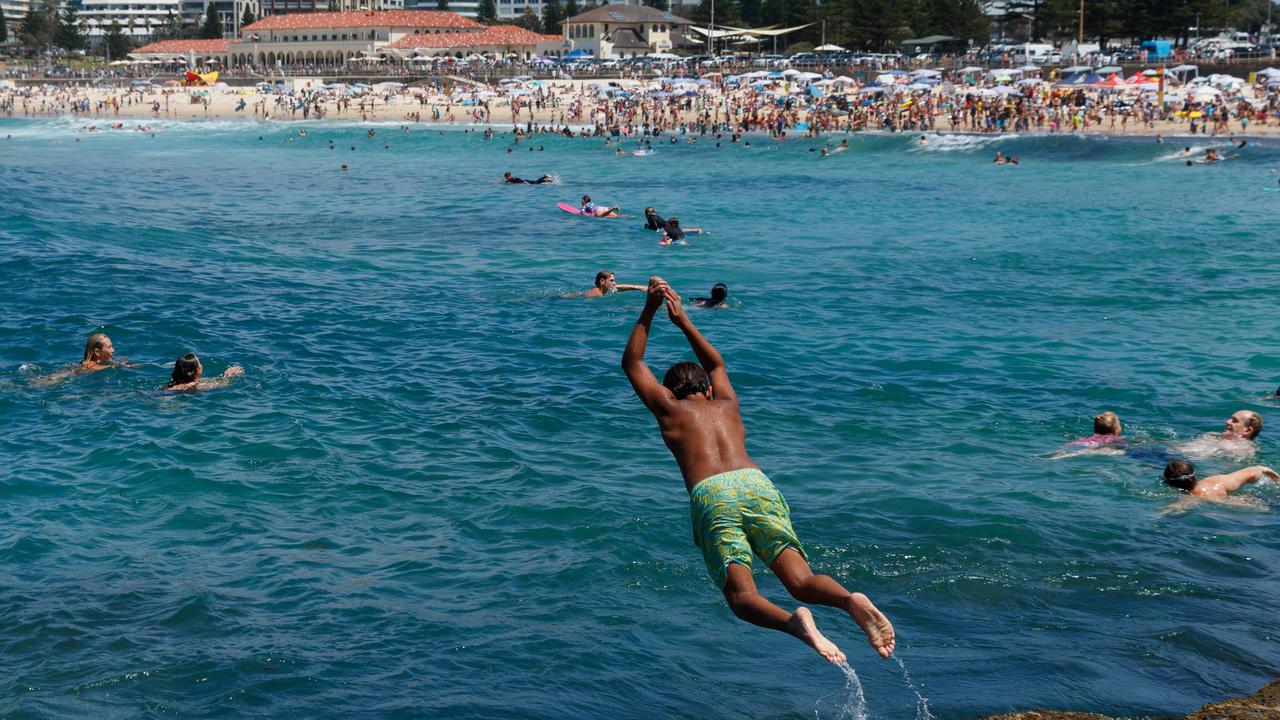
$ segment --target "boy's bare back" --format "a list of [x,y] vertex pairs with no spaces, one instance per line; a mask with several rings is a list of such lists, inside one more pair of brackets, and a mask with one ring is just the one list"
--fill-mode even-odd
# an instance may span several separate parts
[[[688,491],[705,478],[735,469],[759,468],[748,456],[745,446],[745,430],[739,410],[738,400],[730,382],[721,356],[693,325],[685,313],[678,294],[659,278],[651,278],[645,309],[630,338],[621,363],[637,394],[657,419],[664,441],[679,465]],[[703,392],[695,392],[681,398],[657,380],[643,359],[650,323],[655,312],[664,303],[672,323],[685,334],[709,380],[709,387]]]

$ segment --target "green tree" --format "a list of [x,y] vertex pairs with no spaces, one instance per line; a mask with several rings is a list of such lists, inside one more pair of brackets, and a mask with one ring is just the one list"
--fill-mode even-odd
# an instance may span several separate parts
[[53,33],[53,44],[68,50],[82,50],[85,46],[85,38],[81,32],[79,18],[74,7],[69,2],[57,17],[57,23]]
[[124,58],[134,47],[133,40],[124,30],[118,21],[113,20],[104,35],[104,40],[108,60]]
[[256,19],[251,5],[246,5],[241,16],[241,26],[242,28],[250,25],[256,21]]
[[643,0],[643,4],[664,11],[669,11],[670,7],[669,0]]
[[762,8],[761,0],[740,0],[739,13],[745,27],[756,27],[760,25]]
[[550,35],[560,35],[562,32],[561,24],[564,19],[563,12],[563,7],[559,0],[544,0],[542,11],[541,26],[541,32]]
[[201,30],[200,37],[206,39],[219,39],[223,37],[224,30],[220,15],[214,2],[210,2],[206,7],[205,19]]
[[38,51],[51,43],[55,27],[50,17],[50,8],[46,5],[38,7],[33,3],[25,15],[18,36],[21,45],[31,51]]
[[6,17],[1,9],[0,11],[0,44],[7,42],[9,34]]
[[952,36],[969,44],[983,45],[989,40],[991,23],[985,14],[980,0],[932,0],[928,9],[930,23],[927,28],[915,28],[918,35],[937,34]]
[[449,11],[449,5],[448,0],[437,0],[437,9],[443,11]]
[[529,30],[536,32],[541,32],[542,26],[540,20],[530,7],[525,7],[523,11],[514,21],[514,25]]
[[564,7],[564,16],[566,19],[571,18],[581,13],[577,0],[566,0]]
[[476,20],[482,23],[494,24],[498,21],[496,4],[494,0],[481,0],[478,7]]
[[852,8],[854,12],[851,22],[852,36],[859,42],[870,48],[881,50],[887,48],[906,36],[903,8],[899,0],[855,0]]

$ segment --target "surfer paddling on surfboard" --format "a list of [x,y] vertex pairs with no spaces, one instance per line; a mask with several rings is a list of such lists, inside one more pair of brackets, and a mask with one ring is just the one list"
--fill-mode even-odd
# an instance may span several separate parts
[[606,217],[619,214],[620,210],[618,206],[606,207],[598,206],[594,204],[589,196],[585,195],[582,198],[582,202],[580,210],[581,215],[593,217]]
[[[751,573],[752,553],[762,558],[796,600],[843,609],[862,628],[875,652],[887,659],[896,648],[892,623],[863,594],[849,592],[828,575],[814,575],[792,527],[787,502],[746,453],[744,428],[737,399],[721,355],[698,331],[683,310],[680,297],[658,276],[650,279],[645,306],[630,335],[621,363],[638,397],[657,419],[662,437],[680,467],[690,498],[695,543],[701,548],[708,571],[736,616],[755,625],[785,632],[800,639],[833,664],[847,661],[843,652],[818,631],[810,610],[803,606],[790,613],[759,595]],[[665,303],[669,320],[683,332],[699,361],[673,364],[659,384],[644,358],[651,323],[658,308]]]

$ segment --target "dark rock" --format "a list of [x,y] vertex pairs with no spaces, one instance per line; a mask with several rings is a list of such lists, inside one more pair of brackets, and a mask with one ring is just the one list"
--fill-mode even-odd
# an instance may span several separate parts
[[[1198,711],[1186,717],[1185,720],[1280,720],[1280,679],[1270,683],[1251,696],[1207,704]],[[981,717],[977,720],[1127,720],[1093,713],[1036,710]],[[1142,718],[1144,720],[1179,720],[1171,716]]]

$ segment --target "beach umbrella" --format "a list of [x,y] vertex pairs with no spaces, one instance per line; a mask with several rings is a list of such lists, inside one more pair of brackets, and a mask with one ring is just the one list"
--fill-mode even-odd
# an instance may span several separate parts
[[1094,86],[1101,87],[1118,87],[1124,85],[1124,81],[1115,73],[1113,73],[1105,80],[1093,83]]
[[1091,69],[1089,66],[1077,65],[1061,69],[1061,73],[1065,75],[1070,74],[1088,73]]
[[1257,72],[1256,75],[1263,77],[1280,77],[1280,69],[1269,67],[1264,69]]
[[815,48],[815,52],[844,52],[846,48],[832,44],[825,44]]
[[984,68],[977,66],[967,66],[959,70],[960,73],[966,73],[983,72]]
[[834,84],[854,84],[855,82],[851,77],[841,75],[833,79],[832,82]]
[[802,72],[793,68],[789,68],[781,72],[781,74],[786,77],[792,77],[800,75]]
[[1141,73],[1135,73],[1123,81],[1127,85],[1136,85],[1149,82],[1149,78],[1145,75]]
[[1014,85],[1023,86],[1035,86],[1041,84],[1041,80],[1033,78],[1025,78],[1018,81]]
[[1101,67],[1096,70],[1096,74],[1103,75],[1116,74],[1123,72],[1123,68],[1116,66],[1104,66],[1106,67]]

